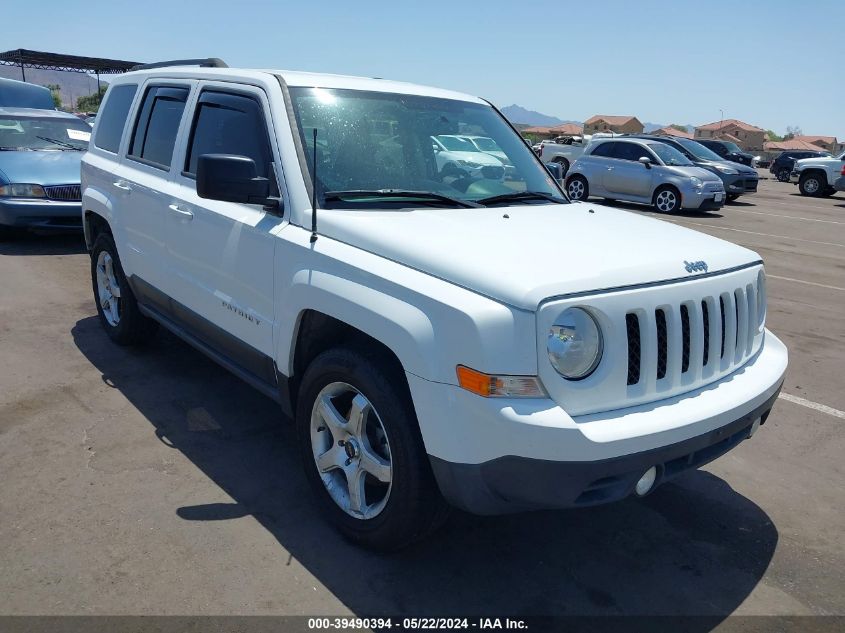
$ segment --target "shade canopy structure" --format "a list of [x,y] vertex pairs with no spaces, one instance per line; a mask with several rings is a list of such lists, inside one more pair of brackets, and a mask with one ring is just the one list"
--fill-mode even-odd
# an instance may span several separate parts
[[17,66],[21,68],[22,80],[26,81],[25,69],[29,68],[83,73],[97,75],[99,89],[99,75],[104,74],[117,74],[126,72],[142,62],[91,57],[36,51],[25,49],[15,49],[0,53],[0,65]]

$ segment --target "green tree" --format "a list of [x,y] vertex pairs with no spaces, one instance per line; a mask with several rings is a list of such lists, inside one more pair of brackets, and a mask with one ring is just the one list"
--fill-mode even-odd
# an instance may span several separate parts
[[57,84],[47,84],[45,87],[50,90],[53,99],[54,105],[57,109],[61,108],[62,104],[62,100],[60,94],[61,86]]
[[787,132],[783,139],[784,140],[789,140],[795,137],[795,136],[799,136],[803,134],[802,130],[801,130],[800,126],[787,126]]
[[775,132],[771,130],[767,130],[766,133],[770,141],[779,142],[784,140],[784,137],[775,133]]
[[675,123],[669,125],[669,127],[684,132],[688,132],[688,130],[687,126],[679,124],[673,124]]
[[107,90],[107,86],[101,86],[98,92],[87,96],[79,97],[77,100],[77,111],[84,112],[97,112],[101,103],[103,96]]

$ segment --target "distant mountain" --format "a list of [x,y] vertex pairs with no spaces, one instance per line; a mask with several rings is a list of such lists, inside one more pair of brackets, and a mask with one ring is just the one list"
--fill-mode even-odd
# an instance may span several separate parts
[[[60,86],[60,94],[64,108],[75,109],[77,98],[96,93],[97,89],[97,82],[96,77],[81,73],[25,68],[27,82],[43,86],[56,84]],[[22,80],[20,67],[0,65],[0,77],[17,80]],[[101,77],[101,86],[107,86],[108,82]]]
[[[649,133],[655,130],[660,129],[666,127],[671,124],[664,124],[658,123],[644,122],[644,132]],[[690,124],[686,124],[686,128],[689,133],[693,135],[695,126]]]
[[529,110],[518,105],[514,104],[500,109],[511,123],[518,124],[525,124],[533,126],[553,126],[568,122],[561,119],[535,111]]

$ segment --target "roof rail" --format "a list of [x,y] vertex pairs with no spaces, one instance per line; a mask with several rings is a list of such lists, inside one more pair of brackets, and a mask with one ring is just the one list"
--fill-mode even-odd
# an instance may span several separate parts
[[137,65],[130,68],[128,72],[157,68],[177,66],[194,66],[220,68],[228,68],[228,66],[221,58],[206,58],[204,59],[189,59],[173,60]]

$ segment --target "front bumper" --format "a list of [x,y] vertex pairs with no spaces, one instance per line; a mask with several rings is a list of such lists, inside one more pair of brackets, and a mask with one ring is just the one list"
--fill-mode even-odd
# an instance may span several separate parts
[[766,417],[781,388],[787,362],[787,348],[768,330],[760,351],[743,366],[722,380],[697,390],[660,401],[607,412],[571,417],[551,400],[502,400],[482,398],[454,386],[434,383],[407,374],[423,436],[437,482],[446,499],[455,506],[479,514],[493,514],[542,508],[560,508],[610,502],[629,495],[638,479],[648,467],[657,466],[658,474],[656,485],[688,469],[697,468],[735,447],[746,436],[755,419]]
[[22,228],[29,228],[51,230],[82,229],[81,202],[74,202],[54,201],[46,199],[11,199],[0,199],[0,225]]
[[798,184],[800,179],[800,172],[794,170],[789,173],[791,174],[790,175],[789,182],[793,184]]
[[759,177],[749,175],[739,174],[737,175],[725,175],[723,179],[723,183],[727,194],[739,195],[751,193],[755,193],[758,189]]
[[707,188],[700,190],[701,191],[691,188],[681,191],[682,197],[682,208],[696,210],[717,210],[723,207],[726,201],[726,194],[723,189],[715,190]]

